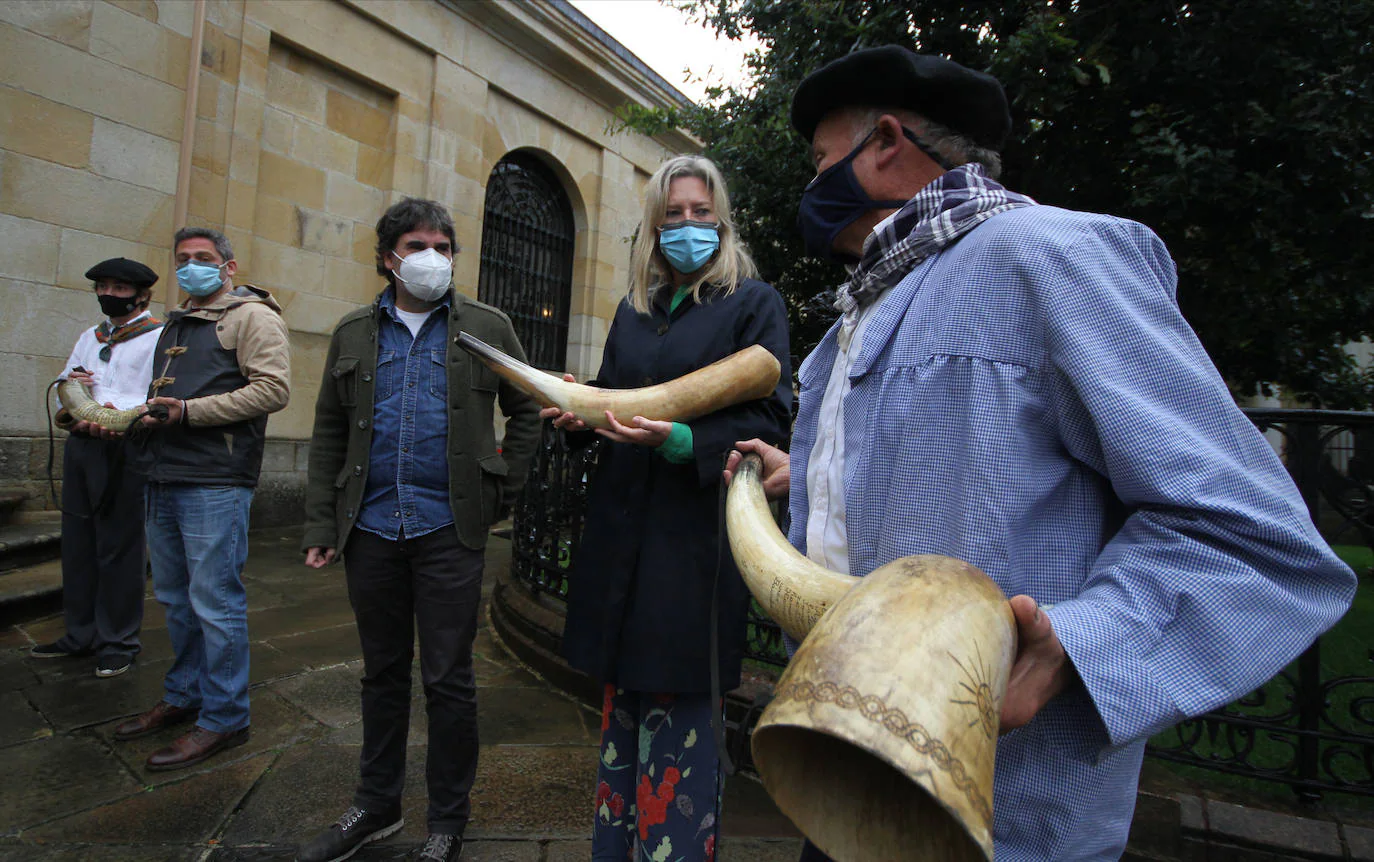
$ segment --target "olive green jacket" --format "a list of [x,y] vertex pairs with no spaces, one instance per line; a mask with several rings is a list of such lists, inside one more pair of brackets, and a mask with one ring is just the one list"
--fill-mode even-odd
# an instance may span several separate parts
[[[488,529],[516,499],[541,432],[537,404],[456,345],[458,333],[463,330],[522,361],[526,358],[508,317],[498,310],[450,290],[447,355],[449,418],[447,434],[450,503],[459,542],[475,550],[485,546]],[[332,335],[318,398],[308,464],[303,550],[313,547],[342,549],[359,513],[369,468],[378,345],[379,302],[343,316]],[[494,407],[498,403],[507,420],[501,452],[495,439]]]

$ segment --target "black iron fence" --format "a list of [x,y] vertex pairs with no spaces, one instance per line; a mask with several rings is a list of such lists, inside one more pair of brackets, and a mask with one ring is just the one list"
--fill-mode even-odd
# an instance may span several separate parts
[[[1181,724],[1150,741],[1151,756],[1208,769],[1286,783],[1306,799],[1328,790],[1374,796],[1374,637],[1374,572],[1368,571],[1370,547],[1374,547],[1374,413],[1257,409],[1245,411],[1280,453],[1326,539],[1349,556],[1361,572],[1361,592],[1351,613],[1284,671],[1255,692],[1219,710]],[[514,520],[512,575],[541,601],[560,606],[567,594],[567,567],[578,551],[588,482],[599,446],[568,447],[563,436],[546,425],[540,449]],[[753,603],[748,621],[746,658],[764,668],[780,668],[787,662],[779,628]]]

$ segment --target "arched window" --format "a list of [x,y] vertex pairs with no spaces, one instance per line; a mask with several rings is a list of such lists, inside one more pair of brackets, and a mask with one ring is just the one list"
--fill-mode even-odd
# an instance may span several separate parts
[[533,156],[518,152],[506,155],[493,169],[486,190],[478,299],[508,313],[531,365],[550,371],[562,371],[565,367],[575,229],[570,201],[554,173]]

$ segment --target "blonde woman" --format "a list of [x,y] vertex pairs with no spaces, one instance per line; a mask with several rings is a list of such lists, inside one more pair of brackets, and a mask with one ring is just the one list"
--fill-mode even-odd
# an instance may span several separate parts
[[[590,484],[585,533],[569,579],[569,599],[563,649],[570,664],[604,683],[602,734],[593,846],[594,860],[713,860],[719,821],[720,780],[710,718],[722,706],[712,695],[712,637],[717,639],[719,692],[738,686],[748,595],[728,552],[718,556],[717,498],[723,458],[735,441],[755,437],[782,442],[790,424],[791,377],[785,305],[775,289],[755,279],[756,269],[732,222],[727,188],[717,166],[705,157],[686,155],[668,160],[651,178],[633,249],[630,289],[611,325],[596,386],[629,389],[674,379],[756,343],[768,348],[783,366],[778,386],[768,398],[731,407],[682,425],[641,416],[613,416]],[[551,407],[541,414],[569,432],[574,443],[591,439],[583,423]]]

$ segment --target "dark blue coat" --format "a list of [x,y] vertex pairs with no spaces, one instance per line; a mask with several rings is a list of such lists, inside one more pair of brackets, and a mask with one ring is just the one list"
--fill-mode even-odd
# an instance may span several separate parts
[[[571,665],[595,678],[633,691],[704,692],[710,691],[710,612],[718,549],[718,498],[724,456],[736,441],[757,437],[776,445],[789,434],[792,387],[786,310],[779,294],[763,281],[746,280],[730,296],[706,295],[699,305],[688,295],[671,315],[667,312],[671,290],[660,290],[650,315],[640,314],[623,300],[610,328],[597,385],[609,388],[635,388],[675,379],[756,343],[776,355],[782,367],[778,386],[770,397],[725,409],[691,422],[695,459],[676,466],[648,447],[605,441],[589,486],[584,537],[569,576],[569,598],[563,650]],[[720,667],[722,691],[738,686],[748,595],[727,548],[723,551],[719,590]]]

